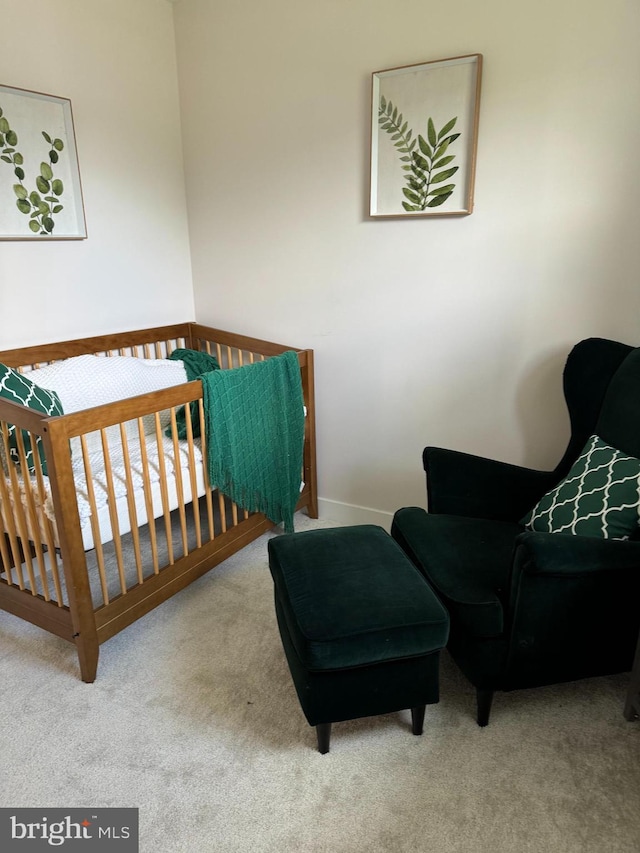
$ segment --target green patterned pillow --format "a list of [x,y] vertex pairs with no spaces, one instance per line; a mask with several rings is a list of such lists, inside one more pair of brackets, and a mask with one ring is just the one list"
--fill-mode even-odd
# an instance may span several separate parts
[[593,435],[565,478],[553,489],[546,493],[521,522],[531,530],[615,539],[626,539],[638,530],[640,498],[640,459],[628,456],[608,445],[597,436]]
[[[26,406],[36,411],[51,415],[62,415],[63,411],[58,394],[40,387],[23,375],[4,364],[0,364],[0,397]],[[10,457],[13,462],[20,463],[20,458],[16,438],[16,426],[9,424],[8,429],[9,435]],[[22,429],[22,435],[28,470],[34,473],[35,467],[33,459],[33,453],[28,431]],[[42,466],[43,474],[47,474],[46,463],[40,437],[36,437],[36,442]]]

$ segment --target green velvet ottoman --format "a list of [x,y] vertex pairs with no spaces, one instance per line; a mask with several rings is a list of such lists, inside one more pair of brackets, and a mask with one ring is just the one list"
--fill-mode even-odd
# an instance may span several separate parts
[[329,752],[331,723],[411,708],[413,734],[422,734],[425,706],[439,701],[439,656],[448,639],[449,618],[446,611],[419,572],[394,541],[380,526],[363,525],[280,535],[269,540],[269,565],[274,582],[276,615],[283,646],[300,703],[309,724],[316,727],[319,752]]

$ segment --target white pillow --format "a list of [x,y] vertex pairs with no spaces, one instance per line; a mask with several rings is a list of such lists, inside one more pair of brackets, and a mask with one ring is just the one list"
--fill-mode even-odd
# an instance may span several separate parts
[[131,356],[111,356],[79,355],[28,372],[28,378],[37,385],[57,393],[66,414],[188,382],[183,360],[155,359],[144,359]]
[[[27,375],[36,385],[55,391],[59,397],[65,414],[160,390],[188,382],[183,360],[155,359],[146,359],[129,356],[111,356],[79,355],[32,370]],[[85,434],[89,454],[102,453],[102,440],[99,430]],[[121,438],[119,425],[106,428],[106,435],[111,449],[121,447]],[[127,443],[138,442],[138,422],[134,420],[125,423]],[[155,417],[150,415],[143,418],[143,429],[146,435],[155,432]],[[160,412],[161,428],[165,428],[170,423],[170,409]],[[80,438],[71,439],[72,456],[81,455]]]

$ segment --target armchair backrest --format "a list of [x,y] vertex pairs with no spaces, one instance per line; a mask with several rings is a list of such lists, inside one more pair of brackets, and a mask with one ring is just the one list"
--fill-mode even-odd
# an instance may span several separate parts
[[[563,375],[563,388],[570,418],[571,436],[565,453],[555,470],[558,479],[564,477],[581,452],[590,435],[597,433],[604,441],[631,455],[640,457],[640,350],[619,342],[598,338],[588,338],[576,344],[567,358]],[[631,382],[635,382],[634,393],[630,393]]]
[[612,446],[631,456],[640,457],[640,348],[636,348],[626,357],[612,378],[605,396],[595,430],[602,439]]

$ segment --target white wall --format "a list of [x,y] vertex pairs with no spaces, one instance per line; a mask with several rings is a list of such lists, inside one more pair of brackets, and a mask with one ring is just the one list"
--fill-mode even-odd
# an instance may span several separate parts
[[179,115],[175,47],[171,4],[157,0],[0,0],[0,83],[70,98],[72,103],[89,239],[69,242],[0,242],[0,348],[194,319]]
[[[554,463],[568,432],[559,383],[562,361],[573,341],[592,334],[638,343],[640,242],[638,213],[640,56],[637,50],[640,10],[636,3],[557,0],[525,5],[504,0],[454,0],[445,5],[416,0],[246,0],[180,0],[174,6],[161,0],[0,0],[0,82],[72,98],[89,236],[82,242],[0,242],[0,348],[199,317],[200,321],[316,349],[320,484],[324,499],[391,512],[400,505],[425,502],[420,453],[425,443],[442,444],[540,467]],[[485,54],[474,214],[465,218],[388,221],[367,219],[370,74],[374,70],[472,52]],[[175,19],[190,228],[185,207],[173,15]]]
[[[391,512],[401,505],[425,503],[421,453],[424,444],[439,444],[541,467],[554,465],[569,433],[560,388],[560,372],[567,350],[581,337],[597,335],[639,343],[640,220],[637,201],[640,141],[639,6],[626,0],[546,0],[528,4],[499,0],[452,0],[447,4],[414,0],[214,0],[181,0],[174,6],[196,309],[199,320],[316,350],[321,495],[328,500]],[[465,218],[387,221],[367,219],[370,82],[371,71],[475,52],[484,54],[475,213]]]

